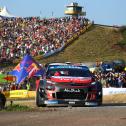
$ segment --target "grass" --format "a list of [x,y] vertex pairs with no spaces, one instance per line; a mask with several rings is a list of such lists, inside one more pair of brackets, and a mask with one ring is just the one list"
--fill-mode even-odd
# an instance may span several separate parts
[[23,111],[31,111],[33,108],[30,107],[25,105],[14,104],[12,105],[5,106],[7,107],[1,111],[9,111],[7,112],[11,111],[9,112],[14,111],[20,111],[18,112]]
[[28,102],[22,101],[18,101],[15,103],[11,104],[7,104],[5,108],[5,109],[0,110],[0,112],[49,112],[56,111],[56,109],[51,107],[50,108],[48,107],[38,107],[36,106],[34,100],[33,102],[27,101]]
[[116,44],[118,45],[122,48],[126,48],[126,27],[122,27],[121,31],[123,38],[124,39],[120,41]]

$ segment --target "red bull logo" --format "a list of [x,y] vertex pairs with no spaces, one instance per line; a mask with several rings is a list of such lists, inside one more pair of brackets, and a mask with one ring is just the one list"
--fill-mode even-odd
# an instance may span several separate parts
[[27,69],[28,74],[29,73],[28,77],[30,77],[34,75],[39,69],[39,67],[34,63],[32,63]]
[[28,73],[30,73],[28,72],[35,70],[33,71],[38,71],[39,70],[38,66],[34,63],[32,63],[26,70]]

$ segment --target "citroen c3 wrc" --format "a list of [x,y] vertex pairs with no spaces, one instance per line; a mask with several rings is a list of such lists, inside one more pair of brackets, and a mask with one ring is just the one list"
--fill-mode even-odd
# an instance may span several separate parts
[[74,105],[93,106],[98,106],[102,104],[102,86],[100,82],[94,77],[87,66],[82,65],[64,64],[49,64],[47,68],[46,75],[45,79],[43,79],[41,80],[37,90],[36,93],[36,104],[39,108],[41,106],[52,105],[61,104],[70,105]]

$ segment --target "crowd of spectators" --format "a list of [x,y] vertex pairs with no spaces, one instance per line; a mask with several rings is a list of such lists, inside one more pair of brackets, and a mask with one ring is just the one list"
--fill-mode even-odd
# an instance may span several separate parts
[[0,59],[4,58],[7,59],[14,59],[23,57],[26,53],[30,53],[33,56],[42,55],[55,50],[59,48],[69,39],[76,33],[82,29],[87,26],[90,21],[87,19],[83,17],[67,17],[57,18],[45,19],[41,19],[38,17],[30,17],[26,18],[2,18],[0,21]]
[[0,90],[1,88],[2,92],[6,91],[17,90],[25,90],[32,91],[36,89],[35,81],[35,77],[33,80],[33,78],[31,79],[26,79],[22,82],[19,84],[14,83],[16,82],[7,82],[3,85],[4,86],[0,85]]
[[112,71],[111,71],[103,73],[100,71],[94,72],[95,77],[101,82],[103,88],[115,87],[116,88],[126,88],[126,71],[115,72],[114,70]]

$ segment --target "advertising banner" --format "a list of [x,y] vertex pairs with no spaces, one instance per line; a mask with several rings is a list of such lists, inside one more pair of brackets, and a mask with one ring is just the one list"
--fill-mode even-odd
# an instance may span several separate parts
[[120,94],[126,94],[126,88],[103,88],[103,96],[106,95]]
[[28,91],[26,90],[11,90],[13,91],[8,91],[4,92],[4,93],[7,99],[8,98],[28,98]]

